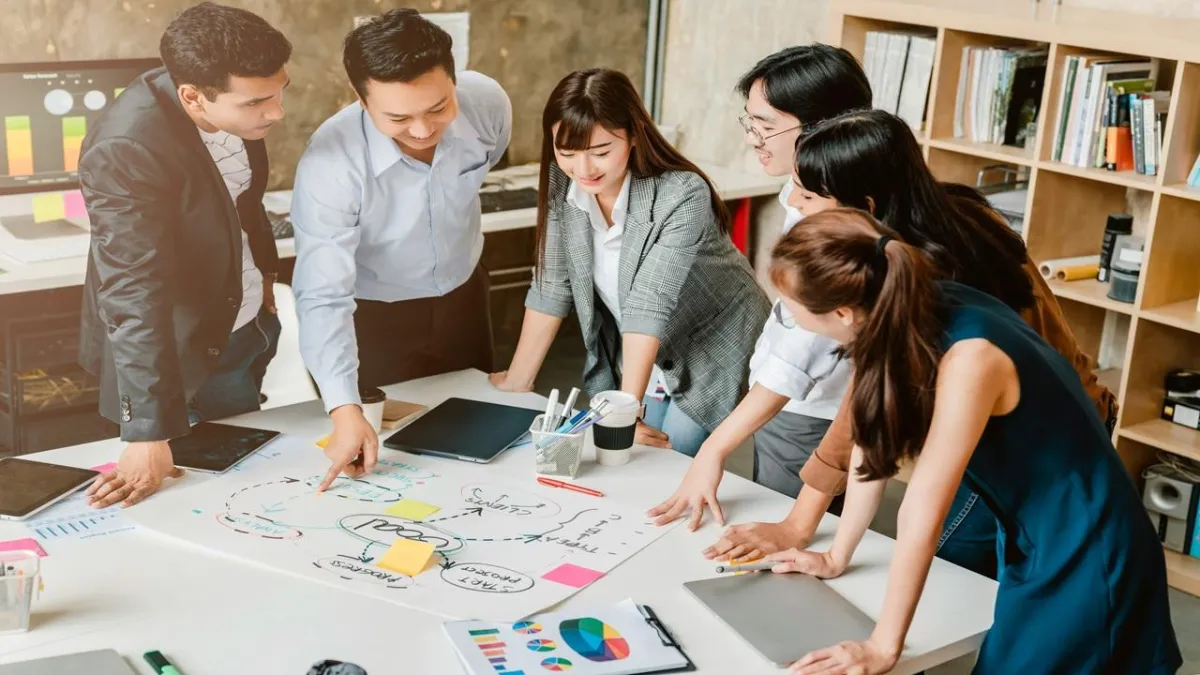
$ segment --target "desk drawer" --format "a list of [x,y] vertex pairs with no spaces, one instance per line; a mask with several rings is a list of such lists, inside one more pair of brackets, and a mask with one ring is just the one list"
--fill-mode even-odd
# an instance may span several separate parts
[[[38,414],[64,409],[88,407],[94,410],[98,406],[100,388],[98,379],[77,366],[48,371],[39,369],[24,372],[9,380],[9,372],[0,364],[0,404],[15,412],[18,418],[32,414]],[[6,382],[11,384],[11,389],[5,387]]]
[[78,411],[28,417],[19,420],[14,431],[13,418],[9,409],[0,408],[0,457],[32,453],[116,437],[120,434],[119,426],[101,417],[95,408],[85,408]]

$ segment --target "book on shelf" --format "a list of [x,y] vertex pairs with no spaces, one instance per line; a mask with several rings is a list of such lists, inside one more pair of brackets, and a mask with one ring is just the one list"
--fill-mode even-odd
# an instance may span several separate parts
[[964,51],[961,59],[953,125],[955,137],[979,143],[990,143],[1024,147],[1033,137],[1045,82],[1047,52],[1046,47],[1013,48],[978,47],[969,46]]
[[[1064,59],[1060,76],[1061,85],[1058,95],[1059,108],[1056,116],[1051,158],[1055,161],[1081,167],[1137,170],[1136,149],[1132,136],[1145,127],[1135,124],[1135,117],[1144,118],[1131,110],[1135,102],[1128,96],[1152,93],[1160,66],[1156,59],[1132,59],[1101,54],[1069,55]],[[1147,148],[1143,148],[1143,171],[1147,165],[1145,161]]]
[[905,31],[869,31],[866,35],[862,65],[872,89],[872,106],[898,115],[913,128],[919,131],[924,121],[936,48],[936,38],[933,34]]

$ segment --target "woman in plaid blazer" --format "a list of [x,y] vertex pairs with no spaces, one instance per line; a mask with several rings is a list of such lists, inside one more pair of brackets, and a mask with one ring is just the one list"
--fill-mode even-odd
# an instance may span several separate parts
[[590,394],[618,388],[642,398],[646,406],[635,441],[694,455],[708,434],[730,413],[746,390],[749,357],[770,307],[745,257],[733,246],[728,235],[729,215],[708,178],[660,135],[628,77],[614,70],[590,69],[571,73],[558,84],[544,110],[537,234],[538,262],[518,346],[509,370],[491,375],[493,384],[507,391],[529,391],[564,318],[574,309],[580,322],[588,355],[584,371],[584,390]]

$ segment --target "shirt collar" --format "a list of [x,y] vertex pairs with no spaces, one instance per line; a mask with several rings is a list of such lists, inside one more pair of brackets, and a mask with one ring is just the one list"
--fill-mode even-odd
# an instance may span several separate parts
[[[368,147],[373,174],[377,177],[390,168],[398,161],[416,161],[404,154],[394,139],[379,131],[366,111],[361,109],[361,120]],[[439,142],[439,155],[446,149],[461,141],[479,139],[479,134],[460,109],[457,117],[447,128]],[[435,162],[439,160],[435,154]]]
[[[570,205],[593,216],[593,226],[599,229],[603,222],[603,216],[599,209],[598,203],[594,195],[584,190],[576,181],[572,180],[567,193],[567,200]],[[611,214],[612,226],[608,231],[619,231],[623,230],[627,215],[630,195],[632,172],[627,171],[621,190],[615,203]]]
[[781,190],[778,199],[785,211],[785,215],[783,227],[783,232],[786,233],[796,224],[803,219],[803,213],[797,209],[788,204],[788,200],[794,188],[794,182],[789,178]]

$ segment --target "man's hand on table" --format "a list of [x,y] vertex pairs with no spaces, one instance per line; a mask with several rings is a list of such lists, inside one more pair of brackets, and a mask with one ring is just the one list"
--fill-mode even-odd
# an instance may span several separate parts
[[104,508],[119,503],[124,507],[132,506],[158,491],[167,478],[181,478],[185,472],[174,465],[171,449],[167,441],[130,442],[122,452],[116,469],[98,476],[86,492],[89,504],[96,508]]

